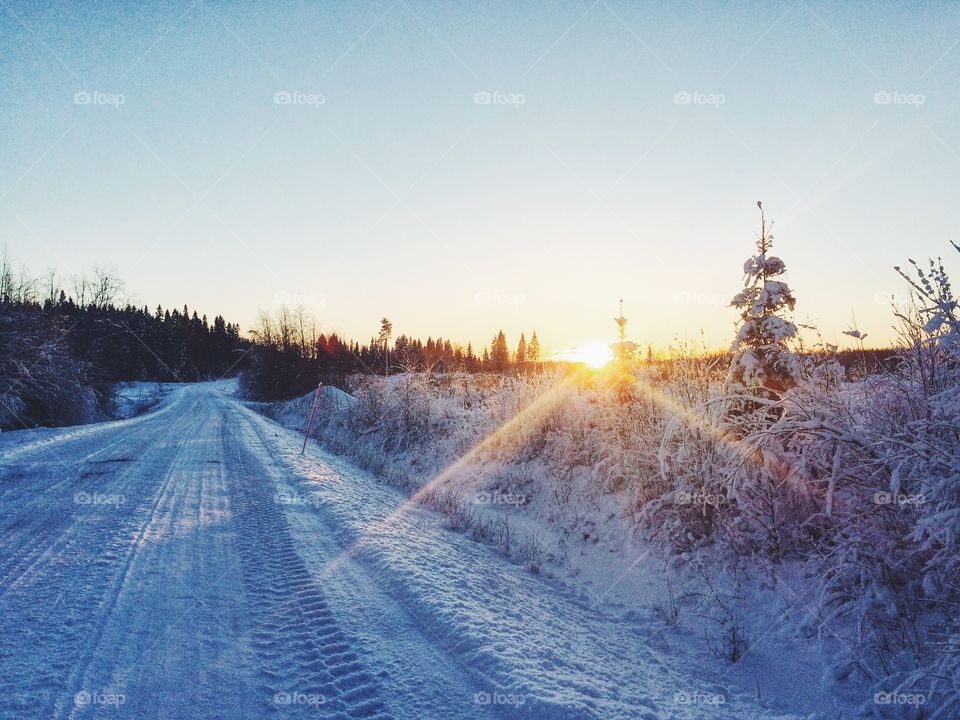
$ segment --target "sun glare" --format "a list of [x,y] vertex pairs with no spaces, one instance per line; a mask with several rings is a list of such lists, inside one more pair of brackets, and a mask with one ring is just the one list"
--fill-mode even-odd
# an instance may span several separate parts
[[566,359],[572,362],[582,363],[592,368],[598,369],[607,365],[613,358],[613,352],[607,345],[599,341],[592,341],[580,345],[569,353]]

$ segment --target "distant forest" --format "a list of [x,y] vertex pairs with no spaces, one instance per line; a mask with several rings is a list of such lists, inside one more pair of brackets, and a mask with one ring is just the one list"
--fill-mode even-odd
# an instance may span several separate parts
[[528,338],[523,333],[512,351],[502,330],[493,337],[489,346],[476,351],[469,342],[465,347],[442,337],[428,337],[426,341],[401,334],[394,339],[392,323],[386,318],[381,320],[379,333],[365,344],[341,338],[336,334],[317,333],[310,319],[300,312],[283,309],[276,318],[262,316],[260,328],[252,333],[255,344],[244,364],[241,375],[241,391],[248,398],[265,401],[285,399],[303,394],[320,382],[345,387],[346,378],[355,374],[392,374],[404,372],[451,372],[519,374],[536,371],[543,367],[540,344],[535,331]]
[[345,386],[347,376],[360,373],[388,374],[407,371],[521,373],[541,367],[541,350],[535,332],[511,350],[502,331],[494,336],[489,346],[476,352],[469,343],[464,347],[439,337],[422,340],[402,335],[395,338],[389,320],[381,321],[379,334],[365,344],[312,330],[313,323],[300,312],[283,308],[276,319],[264,315],[260,327],[244,339],[238,326],[217,315],[212,322],[195,310],[139,307],[123,301],[123,282],[104,268],[69,280],[69,288],[52,272],[38,279],[22,269],[15,269],[5,253],[0,258],[0,430],[85,423],[112,416],[115,383],[125,381],[191,382],[240,375],[244,396],[259,400],[283,399],[302,394],[321,382]]
[[[441,337],[415,338],[402,334],[394,338],[392,324],[384,317],[377,334],[364,343],[317,331],[313,320],[300,311],[284,308],[274,317],[263,315],[259,328],[244,338],[238,326],[217,315],[212,322],[195,310],[137,307],[121,300],[124,284],[111,272],[96,268],[91,275],[70,278],[68,289],[52,272],[41,280],[13,267],[5,254],[0,257],[0,430],[78,424],[113,416],[115,387],[119,381],[189,382],[239,376],[242,395],[252,400],[269,401],[286,399],[306,393],[320,382],[345,388],[350,375],[413,372],[457,372],[520,375],[537,372],[553,362],[544,359],[536,332],[521,335],[514,347],[500,330],[486,347],[476,349]],[[889,362],[891,351],[857,350],[837,355],[850,372],[867,371]],[[648,347],[646,363],[670,367],[670,358],[654,357]]]
[[93,276],[73,279],[69,294],[52,273],[43,281],[31,278],[24,272],[15,273],[5,255],[0,261],[0,429],[14,429],[39,425],[52,426],[88,422],[111,415],[115,382],[131,380],[190,381],[219,378],[234,372],[251,343],[241,338],[239,327],[218,316],[212,322],[185,306],[180,310],[151,309],[118,303],[122,283],[106,270],[95,270]]

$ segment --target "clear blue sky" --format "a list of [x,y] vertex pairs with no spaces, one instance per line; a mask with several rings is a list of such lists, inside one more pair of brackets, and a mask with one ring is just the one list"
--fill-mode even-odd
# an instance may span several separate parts
[[555,350],[615,334],[612,319],[623,296],[633,338],[659,346],[704,332],[709,343],[728,343],[734,314],[724,305],[737,289],[758,221],[755,201],[763,199],[798,302],[798,318],[817,321],[827,339],[839,338],[853,314],[872,339],[887,339],[892,318],[882,296],[903,290],[891,268],[911,256],[946,255],[958,233],[960,8],[957,4],[713,3],[541,2],[436,3],[419,0],[307,3],[262,2],[62,3],[55,7],[1,0],[0,13],[0,243],[38,274],[51,265],[67,276],[100,263],[117,269],[138,303],[193,306],[249,326],[283,299],[313,305],[323,328],[366,339],[388,314],[397,332],[485,342],[501,326],[514,343],[521,330],[537,329],[545,345]]

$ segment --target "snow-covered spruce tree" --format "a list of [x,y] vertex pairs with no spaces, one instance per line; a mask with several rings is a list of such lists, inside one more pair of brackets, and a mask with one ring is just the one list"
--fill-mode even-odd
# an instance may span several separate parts
[[766,225],[761,202],[757,202],[761,215],[761,230],[756,243],[757,252],[744,263],[744,288],[730,302],[740,313],[740,320],[737,334],[731,348],[734,353],[727,379],[728,393],[736,395],[752,395],[776,400],[788,389],[796,385],[799,373],[797,359],[788,344],[797,337],[797,326],[783,315],[794,309],[795,300],[788,285],[778,278],[785,273],[785,265],[781,259],[770,254],[773,238]]
[[781,279],[786,270],[784,261],[771,254],[773,237],[766,223],[762,205],[758,200],[762,222],[754,254],[744,264],[744,287],[730,302],[740,313],[737,333],[732,345],[733,355],[725,383],[725,405],[721,426],[727,445],[737,456],[723,481],[735,520],[730,538],[733,544],[779,561],[796,552],[798,536],[793,530],[810,512],[809,488],[797,472],[783,437],[773,430],[781,425],[786,407],[782,401],[786,392],[795,388],[800,380],[800,364],[790,345],[797,337],[797,328],[787,315],[796,305],[790,287]]
[[803,492],[791,486],[798,482],[780,444],[766,431],[782,417],[782,395],[799,383],[799,364],[788,343],[797,337],[797,326],[784,316],[796,306],[788,285],[779,278],[786,272],[784,262],[770,253],[773,238],[766,223],[760,202],[761,226],[755,253],[744,264],[744,286],[731,303],[741,314],[732,348],[733,354],[720,397],[706,397],[675,414],[666,427],[658,456],[662,481],[675,490],[645,507],[645,515],[658,536],[665,537],[677,549],[686,550],[721,530],[735,547],[781,559],[792,551],[794,543],[786,535],[787,519],[803,518]]

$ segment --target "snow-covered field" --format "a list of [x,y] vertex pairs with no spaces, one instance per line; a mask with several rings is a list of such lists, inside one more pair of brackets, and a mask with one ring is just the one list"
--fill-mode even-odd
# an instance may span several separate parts
[[[639,365],[626,371],[504,377],[417,373],[350,378],[351,396],[335,388],[322,388],[312,433],[320,446],[361,466],[420,506],[444,514],[448,526],[578,599],[612,628],[643,628],[651,646],[674,667],[696,666],[708,681],[732,693],[749,692],[774,710],[806,717],[950,718],[956,706],[957,670],[944,574],[951,571],[956,444],[948,428],[955,427],[957,386],[946,379],[936,394],[921,399],[910,362],[852,380],[831,356],[801,358],[803,379],[788,395],[783,410],[731,442],[722,374],[710,357],[680,357],[658,369]],[[302,434],[315,399],[311,393],[288,402],[247,406]]]
[[77,428],[6,433],[0,439],[0,718],[155,717],[640,718],[756,718],[801,717],[777,709],[725,674],[723,665],[675,651],[654,618],[636,613],[612,614],[610,608],[510,562],[489,546],[447,529],[447,519],[408,502],[405,495],[312,445],[302,458],[299,437],[236,402],[227,383],[177,386],[154,411],[133,419]]

